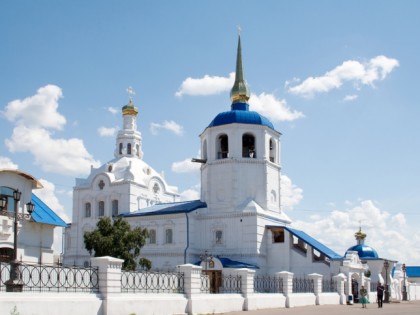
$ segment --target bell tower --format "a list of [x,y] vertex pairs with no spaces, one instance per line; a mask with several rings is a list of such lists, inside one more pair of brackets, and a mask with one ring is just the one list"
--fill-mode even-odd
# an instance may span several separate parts
[[254,111],[250,111],[248,101],[251,96],[249,88],[244,76],[242,61],[241,38],[239,33],[238,38],[235,81],[230,93],[231,103],[231,110],[218,114],[207,127],[200,136],[201,140],[201,159],[195,161],[201,162],[201,199],[208,204],[209,208],[215,211],[245,211],[249,203],[253,202],[264,210],[280,213],[280,158],[279,154],[280,146],[280,134],[267,118]]
[[122,129],[118,131],[116,142],[116,147],[114,153],[114,157],[119,158],[124,156],[131,157],[136,157],[142,159],[143,155],[142,148],[142,142],[141,133],[137,129],[136,118],[137,120],[138,110],[134,105],[132,99],[134,92],[130,86],[127,90],[129,97],[129,103],[122,107],[123,125]]

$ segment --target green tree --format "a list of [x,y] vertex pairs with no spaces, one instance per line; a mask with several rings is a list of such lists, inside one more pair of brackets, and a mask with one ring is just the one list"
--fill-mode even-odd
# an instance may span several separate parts
[[[97,227],[94,231],[84,233],[84,240],[86,249],[87,249],[91,255],[93,250],[95,257],[108,256],[119,258],[124,260],[123,269],[128,270],[135,270],[137,266],[136,258],[140,255],[140,250],[145,244],[146,239],[148,236],[148,231],[139,227],[132,229],[129,223],[121,218],[117,218],[112,222],[111,218],[107,217],[101,217],[97,223]],[[147,264],[146,259],[142,258],[142,265]],[[150,260],[148,265],[152,266]]]

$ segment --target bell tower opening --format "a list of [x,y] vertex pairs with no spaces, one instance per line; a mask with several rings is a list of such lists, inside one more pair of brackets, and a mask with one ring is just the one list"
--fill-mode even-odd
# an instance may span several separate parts
[[217,158],[220,159],[228,158],[229,152],[228,140],[228,136],[225,134],[223,134],[218,137],[218,145],[217,154]]
[[242,157],[249,158],[256,158],[255,145],[255,137],[251,134],[247,133],[242,136]]

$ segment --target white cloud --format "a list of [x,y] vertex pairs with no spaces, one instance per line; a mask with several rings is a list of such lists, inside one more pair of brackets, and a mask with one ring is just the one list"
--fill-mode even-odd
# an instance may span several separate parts
[[189,158],[186,159],[182,161],[172,163],[171,170],[176,173],[198,173],[200,169],[201,163],[191,162],[191,158],[187,159]]
[[356,84],[372,85],[375,81],[385,79],[395,68],[399,66],[399,61],[382,55],[373,58],[365,63],[353,60],[349,60],[344,62],[340,65],[330,71],[326,72],[323,76],[315,77],[309,77],[299,84],[294,86],[289,87],[288,91],[293,94],[299,95],[307,98],[311,98],[318,93],[324,93],[337,88],[341,87],[344,82],[353,82]]
[[7,104],[4,116],[11,121],[16,123],[11,137],[5,140],[6,145],[11,152],[30,152],[35,157],[35,164],[40,166],[45,171],[72,176],[88,174],[91,166],[99,166],[100,162],[93,159],[86,149],[81,139],[74,138],[68,139],[53,138],[52,134],[48,129],[62,129],[66,122],[65,118],[57,112],[58,106],[58,100],[62,95],[61,89],[53,85],[48,85],[39,89],[36,95],[28,97],[23,100],[15,100]]
[[358,98],[358,95],[352,94],[354,95],[346,95],[343,100],[343,101],[348,102],[348,101],[352,101]]
[[292,121],[296,119],[304,117],[304,113],[296,111],[292,111],[285,100],[280,100],[276,99],[274,95],[270,94],[262,93],[260,95],[252,94],[249,100],[250,108],[255,111],[265,116],[273,121]]
[[14,122],[18,125],[22,125],[36,127],[49,128],[61,130],[66,123],[66,118],[57,112],[58,105],[58,101],[62,96],[62,90],[58,86],[52,85],[48,85],[38,89],[37,93],[33,96],[28,97],[22,100],[15,100],[8,103],[5,109],[4,115],[9,121]]
[[420,238],[420,232],[416,229],[407,225],[404,214],[400,213],[392,216],[387,212],[381,210],[372,200],[364,200],[357,205],[345,210],[335,210],[325,216],[317,218],[315,217],[309,221],[295,221],[293,225],[298,228],[303,230],[310,235],[343,256],[347,249],[356,244],[354,233],[357,232],[361,224],[363,233],[364,232],[368,235],[364,243],[375,249],[380,257],[408,263],[417,263],[420,259],[420,250],[417,245]]
[[108,107],[107,109],[110,113],[114,114],[114,115],[118,113],[119,111],[117,108],[113,107]]
[[160,129],[164,129],[172,132],[177,135],[182,135],[183,133],[183,126],[180,125],[173,121],[172,120],[168,121],[165,120],[162,124],[152,122],[150,125],[150,129],[151,133],[155,135],[158,134],[159,130]]
[[303,196],[303,190],[294,184],[292,183],[291,179],[287,176],[282,174],[281,177],[281,200],[282,210],[287,211],[293,210],[294,205],[295,206],[302,200]]
[[198,190],[192,189],[188,189],[180,193],[180,199],[181,201],[196,200],[200,199],[200,193]]
[[18,169],[18,165],[12,162],[12,160],[6,157],[0,156],[0,169]]
[[111,128],[103,127],[104,126],[97,128],[98,134],[102,137],[111,137],[115,135],[117,130],[117,128],[115,127]]
[[180,97],[184,95],[209,95],[218,94],[223,92],[228,91],[232,88],[235,78],[235,72],[231,72],[228,77],[210,76],[206,75],[202,78],[193,78],[189,77],[182,82],[180,89],[176,92],[176,96]]

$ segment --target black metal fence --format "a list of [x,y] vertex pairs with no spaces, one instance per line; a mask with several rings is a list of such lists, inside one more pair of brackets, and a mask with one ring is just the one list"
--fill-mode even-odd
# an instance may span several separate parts
[[302,278],[293,278],[293,287],[292,292],[295,293],[314,293],[314,282],[312,279]]
[[326,279],[322,281],[322,292],[338,292],[337,283],[335,280],[331,279]]
[[212,294],[217,293],[242,293],[242,282],[241,284],[242,279],[240,275],[226,275],[222,274],[214,275],[210,275],[202,273],[200,277],[201,286],[200,287],[200,293],[208,293]]
[[257,293],[283,293],[283,279],[282,279],[278,277],[266,275],[256,275],[254,278],[254,292]]
[[[40,292],[99,292],[98,269],[90,267],[85,268],[81,267],[71,267],[51,265],[47,265],[19,263],[18,266],[20,272],[19,272],[23,285],[23,291]],[[10,279],[11,267],[10,263],[0,262],[0,291],[6,291],[6,282]]]
[[121,292],[130,293],[138,292],[141,293],[184,293],[184,274],[179,272],[151,272],[147,271],[139,272],[126,271],[122,271],[121,276]]

